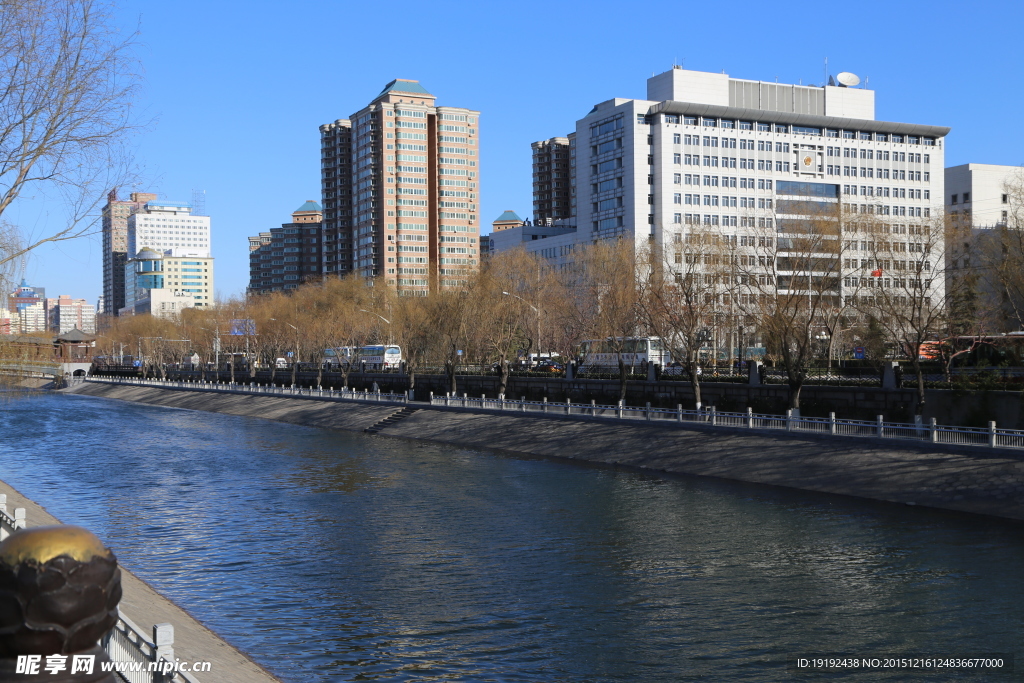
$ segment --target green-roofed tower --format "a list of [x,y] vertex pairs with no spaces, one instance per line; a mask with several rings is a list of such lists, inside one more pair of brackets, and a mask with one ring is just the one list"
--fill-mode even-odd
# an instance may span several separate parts
[[506,210],[496,219],[492,223],[492,231],[495,232],[517,227],[523,224],[523,219],[516,214],[513,210]]

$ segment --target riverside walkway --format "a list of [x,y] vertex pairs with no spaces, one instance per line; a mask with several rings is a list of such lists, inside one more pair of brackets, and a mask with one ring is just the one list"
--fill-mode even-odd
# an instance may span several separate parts
[[[335,396],[323,401],[314,389],[294,394],[223,389],[193,391],[187,386],[160,387],[157,383],[87,381],[67,390],[72,393],[173,407],[258,417],[322,428],[358,431],[371,429],[383,435],[440,442],[467,447],[690,475],[699,475],[1024,520],[1024,451],[1015,447],[1016,434],[1007,434],[1006,442],[992,441],[992,430],[971,430],[977,445],[939,442],[934,428],[911,425],[906,438],[886,438],[886,423],[867,423],[867,434],[829,432],[840,421],[818,420],[819,430],[795,431],[745,423],[728,425],[681,421],[677,419],[655,419],[652,413],[629,420],[588,415],[559,415],[553,403],[548,412],[499,409],[469,400],[449,399],[449,406],[407,402],[401,394],[392,401]],[[390,424],[386,419],[412,406],[421,408]],[[575,406],[585,412],[593,406]]]

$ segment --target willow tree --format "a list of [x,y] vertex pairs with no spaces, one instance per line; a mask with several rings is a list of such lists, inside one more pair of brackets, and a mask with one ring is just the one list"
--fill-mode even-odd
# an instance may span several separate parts
[[470,320],[470,335],[483,354],[484,364],[497,363],[499,378],[498,394],[502,395],[506,393],[510,371],[509,366],[511,359],[515,357],[518,349],[536,347],[539,359],[540,339],[544,303],[541,299],[542,265],[538,257],[521,249],[516,249],[494,255],[473,280]]
[[625,400],[628,380],[626,355],[631,347],[630,338],[642,333],[644,320],[639,299],[638,274],[643,277],[648,264],[642,262],[638,270],[637,253],[633,241],[616,240],[596,243],[579,249],[576,258],[574,297],[572,302],[577,310],[577,316],[588,321],[588,336],[596,342],[595,351],[615,356],[619,379],[619,398]]

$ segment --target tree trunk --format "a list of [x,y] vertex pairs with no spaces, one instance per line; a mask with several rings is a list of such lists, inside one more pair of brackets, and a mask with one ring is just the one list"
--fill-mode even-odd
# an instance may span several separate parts
[[507,387],[509,375],[510,374],[509,369],[508,362],[504,355],[502,355],[499,362],[499,390],[498,392],[500,396],[504,396],[507,392]]
[[409,386],[408,385],[409,390],[415,390],[415,378],[416,378],[414,366],[407,364],[407,370]]
[[619,373],[619,399],[623,401],[626,399],[627,391],[627,378],[625,364],[621,354],[617,354]]
[[455,362],[449,359],[445,361],[445,368],[448,379],[449,387],[449,393],[454,396],[457,392],[456,373],[456,369]]
[[696,410],[701,410],[702,406],[702,400],[700,376],[697,371],[699,367],[699,363],[692,359],[689,364],[689,371],[692,388],[694,393]]
[[276,356],[271,364],[270,385],[275,386],[276,371],[277,369]]
[[918,355],[918,353],[913,353],[913,366],[915,371],[917,382],[917,394],[918,402],[915,411],[915,415],[919,416],[923,416],[926,401],[925,396],[925,391],[923,373]]
[[323,369],[323,364],[322,362],[318,364],[318,369],[316,386],[319,387],[322,385]]
[[800,410],[800,395],[804,381],[804,378],[798,373],[796,376],[790,375],[789,381],[790,395],[790,408],[796,410]]

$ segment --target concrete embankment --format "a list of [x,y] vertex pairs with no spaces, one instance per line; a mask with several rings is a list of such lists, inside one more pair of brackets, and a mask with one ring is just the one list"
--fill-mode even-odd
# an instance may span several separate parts
[[[211,662],[210,672],[194,674],[203,683],[279,683],[277,679],[204,626],[182,609],[167,599],[122,566],[122,583],[123,595],[119,610],[141,628],[149,631],[154,624],[169,623],[174,627],[174,649],[176,657],[184,662]],[[8,510],[24,507],[29,528],[62,523],[40,506],[0,480],[0,493],[7,494]]]
[[[423,439],[467,447],[632,467],[671,473],[706,476],[839,494],[1024,520],[1024,453],[968,447],[951,447],[876,439],[829,437],[655,423],[626,423],[442,408],[423,405],[423,409],[381,430],[381,434],[412,439]],[[70,390],[74,393],[167,406],[258,417],[323,428],[362,431],[399,410],[400,406],[318,401],[309,399],[197,392],[87,382]]]

